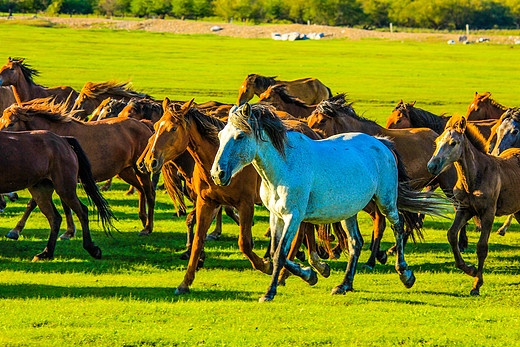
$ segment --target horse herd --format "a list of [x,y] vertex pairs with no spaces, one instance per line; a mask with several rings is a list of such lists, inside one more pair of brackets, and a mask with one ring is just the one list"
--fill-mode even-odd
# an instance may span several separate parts
[[[408,236],[421,237],[423,215],[446,216],[449,199],[457,213],[447,235],[457,267],[476,279],[470,293],[477,296],[483,283],[483,265],[488,252],[488,241],[495,215],[520,216],[520,148],[520,109],[503,107],[492,99],[490,93],[476,94],[466,116],[436,115],[401,101],[388,119],[386,128],[357,114],[343,94],[333,96],[330,89],[314,78],[286,81],[250,74],[241,85],[236,106],[213,101],[200,104],[189,101],[154,100],[149,95],[133,91],[128,83],[87,83],[79,93],[68,87],[45,88],[33,81],[38,72],[21,59],[10,59],[0,70],[0,108],[4,111],[0,121],[1,165],[5,173],[0,178],[0,194],[27,188],[32,197],[21,220],[6,236],[17,240],[31,212],[37,205],[48,219],[51,231],[47,246],[34,260],[52,259],[62,219],[51,199],[55,190],[62,201],[68,229],[60,238],[73,238],[76,231],[70,211],[75,211],[81,223],[84,247],[94,258],[101,258],[101,251],[90,238],[87,207],[75,195],[78,179],[96,206],[106,232],[111,231],[113,215],[95,183],[118,176],[137,190],[139,197],[139,218],[144,226],[139,235],[152,234],[157,176],[162,173],[166,189],[179,211],[185,212],[184,197],[194,202],[194,209],[187,216],[188,250],[180,256],[189,261],[185,276],[175,294],[189,293],[196,271],[204,262],[204,242],[207,237],[219,238],[222,209],[240,225],[239,247],[256,269],[272,276],[271,284],[261,301],[271,301],[276,294],[277,288],[291,272],[312,285],[318,281],[317,272],[327,278],[331,269],[321,258],[338,257],[342,250],[348,250],[349,258],[344,280],[331,292],[338,295],[353,290],[353,281],[363,241],[357,222],[357,213],[363,209],[373,218],[373,231],[368,268],[387,261],[387,253],[379,248],[387,218],[395,234],[396,269],[403,284],[410,289],[416,278],[405,261],[404,248]],[[254,252],[251,232],[255,204],[263,204],[270,212],[270,248],[263,258]],[[460,254],[467,246],[466,223],[474,217],[481,234],[477,246],[478,267],[466,264]],[[303,268],[293,260],[303,242],[308,247],[310,267]],[[218,220],[216,232],[206,235],[214,218]],[[325,252],[317,245],[316,235],[327,246]],[[511,216],[499,232],[502,236],[511,222]],[[448,200],[433,191],[441,187]],[[248,104],[255,94],[259,96],[259,103]]]

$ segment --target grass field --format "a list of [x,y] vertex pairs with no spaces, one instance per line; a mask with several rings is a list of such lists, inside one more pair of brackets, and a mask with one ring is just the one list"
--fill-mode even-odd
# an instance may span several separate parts
[[[93,237],[104,253],[104,260],[93,260],[81,247],[81,239],[58,242],[55,261],[32,263],[31,258],[44,248],[48,235],[48,224],[41,213],[33,213],[19,241],[0,239],[0,320],[0,346],[68,345],[119,346],[225,345],[256,346],[289,345],[361,345],[506,346],[517,345],[520,338],[520,276],[520,230],[515,221],[505,238],[492,233],[481,297],[469,297],[472,279],[456,269],[445,235],[452,221],[426,219],[425,241],[407,246],[407,260],[417,277],[416,285],[408,291],[401,284],[392,264],[379,265],[371,272],[359,269],[355,282],[355,292],[342,296],[330,296],[330,290],[342,280],[347,258],[329,262],[333,270],[330,278],[322,279],[312,288],[299,279],[290,278],[271,304],[260,304],[256,301],[265,291],[271,278],[253,270],[236,246],[238,228],[226,218],[222,240],[206,243],[207,258],[204,269],[198,272],[190,295],[177,297],[173,293],[183,277],[187,265],[177,257],[184,250],[185,236],[184,219],[176,217],[168,196],[159,191],[154,232],[150,237],[138,238],[137,198],[122,195],[128,186],[118,180],[106,195],[119,220],[113,238],[105,236],[93,216],[91,222]],[[35,81],[47,86],[70,85],[78,89],[87,81],[132,80],[136,88],[159,98],[235,101],[238,87],[248,73],[278,75],[284,79],[312,76],[319,78],[335,92],[347,92],[359,113],[383,123],[399,99],[417,100],[419,106],[434,112],[464,113],[475,92],[491,91],[498,101],[507,105],[518,105],[519,86],[517,80],[518,47],[487,45],[453,46],[412,42],[390,42],[378,40],[285,42],[121,31],[89,31],[9,25],[0,25],[0,56],[23,56],[42,73]],[[17,203],[9,203],[5,213],[1,215],[0,236],[5,234],[16,224],[30,196],[25,190]],[[262,236],[268,224],[268,214],[264,208],[257,208],[253,230],[257,252],[263,255],[268,241]],[[360,214],[360,228],[366,242],[370,239],[371,223],[365,214]],[[469,231],[470,249],[463,255],[474,264],[477,234]],[[382,246],[387,249],[393,243],[392,233],[388,229]],[[368,260],[367,243],[360,262]],[[496,228],[504,218],[495,221]]]

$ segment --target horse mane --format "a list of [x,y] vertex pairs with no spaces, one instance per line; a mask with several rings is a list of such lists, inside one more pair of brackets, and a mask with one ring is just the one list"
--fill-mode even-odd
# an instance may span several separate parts
[[130,82],[119,82],[112,80],[103,82],[94,83],[96,82],[87,82],[83,87],[80,94],[90,98],[94,98],[104,93],[108,93],[119,96],[124,97],[130,98],[134,97],[141,98],[151,98],[149,95],[135,91],[131,88],[132,86]]
[[423,109],[417,108],[407,103],[400,103],[393,109],[402,113],[407,110],[413,127],[422,128],[420,127],[430,128],[435,131],[439,134],[443,132],[446,123],[449,117],[442,115],[436,115]]
[[226,123],[216,118],[207,115],[202,112],[196,108],[192,107],[188,110],[182,119],[177,115],[181,105],[172,103],[168,106],[168,110],[173,113],[171,114],[176,118],[187,123],[188,125],[194,122],[196,126],[199,133],[213,144],[219,146],[218,132],[223,129]]
[[272,77],[266,77],[256,74],[249,74],[246,78],[247,81],[253,83],[258,89],[266,91],[269,86],[277,84],[277,82],[275,79],[276,76]]
[[296,106],[308,109],[311,107],[298,98],[287,93],[287,89],[285,85],[283,84],[275,84],[277,85],[272,85],[267,88],[273,92],[280,96],[280,97],[284,103],[297,105]]
[[77,122],[82,123],[82,122],[71,117],[71,113],[67,111],[66,103],[55,103],[52,98],[46,98],[44,99],[36,99],[20,104],[22,105],[15,104],[11,105],[5,112],[16,116],[23,121],[28,121],[33,117],[40,117],[48,120],[52,122],[66,123],[67,122]]
[[[483,153],[487,154],[488,148],[487,140],[483,136],[475,125],[466,121],[466,126],[464,132],[464,134],[469,141],[474,145],[477,150]],[[450,119],[446,125],[446,128],[453,127],[465,116],[459,115],[453,115]]]
[[249,133],[253,133],[255,137],[263,141],[267,141],[263,137],[263,132],[265,132],[276,150],[285,158],[285,146],[287,143],[287,128],[281,119],[276,115],[274,107],[262,104],[252,104],[250,116],[242,113],[243,105],[229,116],[228,122],[239,129]]
[[341,93],[327,100],[322,101],[317,107],[313,114],[317,113],[321,113],[331,118],[335,118],[350,117],[362,122],[372,124],[381,127],[375,121],[365,118],[361,116],[357,115],[352,106],[354,102],[347,102],[345,98],[345,94]]
[[40,72],[27,63],[26,63],[24,58],[16,57],[18,58],[9,58],[9,62],[11,62],[19,66],[25,79],[30,83],[32,84],[36,84],[33,79],[34,76],[39,76]]
[[520,122],[520,109],[519,107],[515,107],[513,108],[508,108],[506,112],[503,116],[503,119],[510,118],[515,121],[518,122]]
[[156,101],[146,98],[134,98],[129,101],[127,105],[129,105],[143,115],[145,119],[151,120],[151,114],[155,112],[162,114],[163,111],[162,104]]

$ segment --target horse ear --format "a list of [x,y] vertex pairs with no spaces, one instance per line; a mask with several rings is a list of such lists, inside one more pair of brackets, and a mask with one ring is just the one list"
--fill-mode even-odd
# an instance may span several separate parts
[[170,101],[168,97],[165,97],[165,98],[163,102],[163,110],[166,110]]
[[465,116],[461,116],[459,121],[457,122],[456,127],[459,132],[462,133],[465,131],[467,124],[467,120]]
[[481,101],[488,99],[491,95],[491,93],[489,92],[487,92],[483,94],[480,100],[483,100]]
[[182,105],[181,109],[184,114],[188,112],[192,106],[193,102],[194,102],[194,98],[191,99],[191,100],[187,102]]
[[399,105],[404,104],[403,100],[401,98],[398,104]]
[[411,104],[411,106],[414,106],[416,103],[415,99]]
[[251,111],[251,107],[249,103],[246,103],[242,108],[242,113],[245,117],[249,118]]

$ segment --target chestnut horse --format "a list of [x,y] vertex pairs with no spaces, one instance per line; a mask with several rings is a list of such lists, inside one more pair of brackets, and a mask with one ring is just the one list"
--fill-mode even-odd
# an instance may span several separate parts
[[[391,129],[422,128],[429,128],[433,130],[438,134],[443,132],[446,124],[450,118],[449,116],[441,115],[437,115],[422,109],[415,107],[415,102],[411,103],[405,103],[401,100],[394,109],[391,115],[387,119],[387,123],[386,128]],[[484,120],[472,121],[472,124],[476,126],[483,136],[490,139],[493,132],[492,129],[497,123],[497,119],[482,119]]]
[[0,157],[0,167],[4,168],[0,177],[0,194],[27,188],[35,202],[46,217],[50,225],[50,236],[45,249],[34,257],[33,261],[49,259],[53,258],[57,239],[62,218],[53,203],[52,196],[55,190],[64,204],[74,211],[80,220],[83,236],[83,246],[93,258],[100,259],[102,256],[101,249],[94,244],[90,235],[87,206],[81,203],[76,193],[77,185],[79,178],[88,197],[93,201],[96,206],[105,231],[109,230],[113,215],[109,208],[107,203],[98,190],[91,171],[89,162],[77,140],[70,137],[60,137],[48,131],[27,131],[14,133],[2,131],[0,135],[0,146],[2,150]]
[[[176,294],[189,293],[189,287],[193,282],[204,244],[204,239],[216,209],[221,205],[233,206],[238,210],[240,217],[239,247],[251,262],[254,268],[268,274],[272,274],[272,264],[264,260],[253,252],[253,243],[251,231],[255,204],[260,204],[259,190],[261,179],[252,166],[245,167],[227,187],[218,187],[213,181],[209,171],[218,149],[218,143],[217,133],[224,127],[225,123],[215,118],[210,117],[191,107],[192,101],[182,105],[171,103],[167,97],[163,104],[164,112],[163,116],[155,125],[155,135],[150,138],[148,146],[141,158],[140,166],[145,166],[151,171],[155,172],[161,169],[163,163],[174,159],[187,150],[195,160],[195,166],[192,179],[192,186],[196,196],[196,213],[197,227],[187,271],[183,281],[176,290]],[[324,276],[328,276],[330,270],[326,264],[319,262],[317,254],[313,253],[309,260]]]
[[[414,189],[421,189],[426,186],[439,184],[447,196],[451,196],[453,187],[456,181],[456,174],[452,168],[436,177],[430,174],[427,169],[427,163],[435,149],[435,139],[438,135],[433,130],[424,128],[416,129],[386,129],[375,122],[357,115],[351,105],[345,101],[345,94],[340,94],[319,104],[317,108],[308,119],[308,123],[311,128],[327,137],[347,132],[360,132],[374,136],[383,136],[392,140],[398,153],[401,157],[407,172],[412,180],[411,184]],[[379,248],[385,225],[385,221],[381,214],[376,211],[365,210],[370,213],[374,221],[374,234],[371,249],[372,253],[365,266],[371,268],[375,266],[375,258],[378,257],[385,262],[385,258]],[[468,241],[461,237],[460,248],[465,248]]]
[[332,96],[331,90],[316,78],[304,78],[295,80],[287,81],[276,80],[275,77],[266,77],[255,74],[249,74],[240,87],[237,105],[241,105],[249,101],[256,95],[258,96],[267,90],[270,85],[282,84],[286,85],[289,94],[297,97],[308,105],[313,105],[329,98]]
[[[498,157],[486,154],[486,142],[475,127],[463,116],[453,116],[447,124],[445,130],[436,140],[436,149],[428,164],[428,169],[434,176],[453,163],[456,168],[458,177],[453,196],[458,206],[453,224],[448,231],[448,239],[454,255],[456,266],[475,279],[470,295],[479,295],[483,280],[483,271],[484,263],[488,253],[488,241],[495,216],[515,214],[516,219],[520,218],[520,149],[510,149],[502,153]],[[457,246],[457,235],[460,229],[475,215],[481,220],[481,232],[477,247],[478,268],[465,263]]]
[[[78,140],[87,155],[92,166],[92,171],[96,181],[104,181],[116,175],[137,189],[139,193],[139,216],[144,228],[139,234],[144,235],[150,234],[153,229],[153,219],[155,200],[155,195],[149,175],[137,170],[136,162],[145,147],[152,132],[148,126],[134,119],[113,118],[96,122],[85,122],[66,116],[63,106],[59,106],[52,103],[39,103],[41,104],[13,105],[5,111],[0,121],[0,129],[13,131],[34,130],[48,130],[62,136],[73,136]],[[26,212],[15,228],[7,236],[16,239],[23,228],[30,213],[37,205],[32,199],[28,204]],[[68,238],[74,236],[75,230],[70,213],[70,209],[63,208],[67,218],[68,227],[67,232],[61,237]],[[146,210],[146,204],[148,208],[148,214]]]
[[74,117],[84,120],[86,120],[90,114],[92,114],[97,107],[107,98],[111,98],[119,100],[129,101],[130,99],[135,97],[140,98],[152,98],[148,95],[133,90],[130,82],[125,82],[121,83],[114,81],[109,81],[105,82],[86,82],[80,93],[75,100],[73,110],[76,111]]
[[70,111],[78,94],[73,88],[66,86],[47,88],[35,83],[32,78],[39,75],[39,72],[26,63],[23,58],[8,58],[8,63],[0,69],[0,86],[12,86],[15,99],[19,104],[35,99],[42,98],[53,97],[56,102],[66,102],[66,109]]
[[507,107],[500,104],[491,98],[491,93],[487,92],[480,94],[475,91],[474,99],[468,107],[467,118],[468,121],[472,121],[488,119],[498,119],[507,109]]
[[298,98],[288,94],[285,85],[277,84],[278,85],[269,86],[267,90],[260,95],[258,102],[264,102],[274,106],[277,110],[286,112],[299,119],[305,119],[310,116],[313,111],[315,110],[317,105],[310,106],[306,104]]

